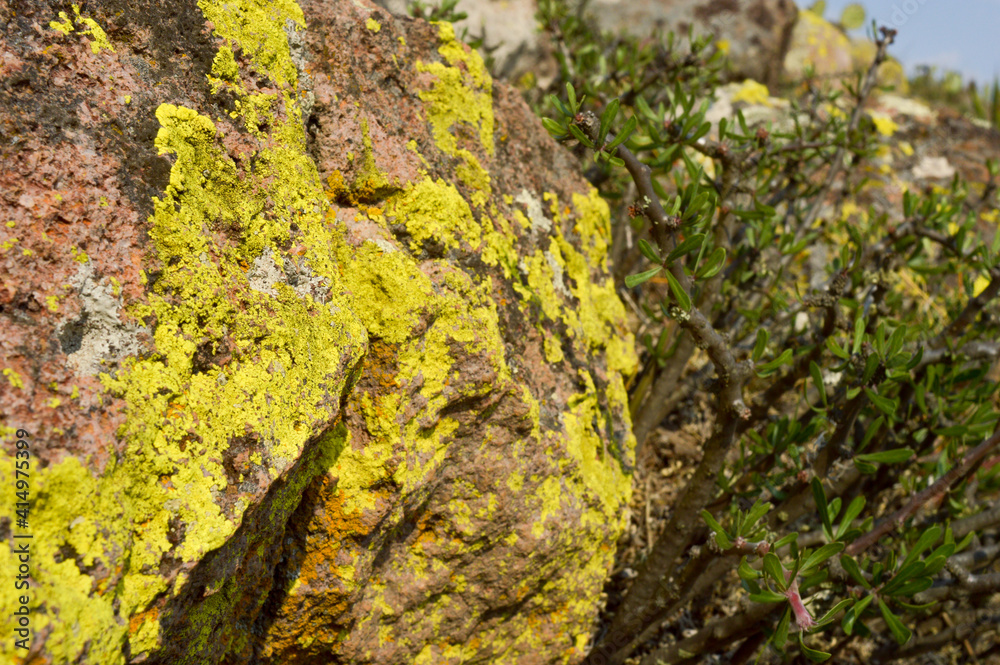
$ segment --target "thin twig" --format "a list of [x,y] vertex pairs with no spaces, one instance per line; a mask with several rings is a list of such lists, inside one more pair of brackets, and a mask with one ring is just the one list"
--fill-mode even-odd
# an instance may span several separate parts
[[950,486],[970,473],[974,468],[1000,441],[1000,432],[992,436],[967,453],[960,462],[937,480],[934,484],[915,495],[899,510],[891,517],[883,521],[871,531],[856,540],[847,547],[845,553],[855,556],[865,551],[882,537],[899,528],[924,505],[933,499],[944,495]]

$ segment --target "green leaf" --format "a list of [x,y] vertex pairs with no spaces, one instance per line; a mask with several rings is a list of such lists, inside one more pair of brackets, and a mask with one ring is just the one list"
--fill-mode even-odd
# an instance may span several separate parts
[[855,603],[853,607],[847,612],[842,620],[842,628],[847,635],[851,635],[855,624],[865,610],[875,597],[871,595],[867,595]]
[[610,152],[629,139],[631,135],[637,127],[637,121],[634,115],[628,118],[620,132],[616,136],[606,147],[605,149]]
[[866,358],[862,381],[862,383],[867,384],[870,382],[881,362],[880,356],[876,353],[872,353]]
[[907,581],[922,574],[926,565],[921,561],[912,561],[899,569],[894,577],[882,587],[882,595],[891,595]]
[[638,248],[645,258],[655,263],[663,263],[657,251],[649,242],[644,239],[638,239]]
[[866,500],[863,495],[857,495],[850,503],[838,527],[836,535],[836,539],[840,540],[850,527],[852,522],[861,512],[865,506]]
[[787,582],[785,578],[785,572],[779,560],[775,554],[770,552],[764,556],[763,563],[763,570],[772,580],[781,591],[787,590]]
[[868,475],[872,475],[876,473],[878,469],[877,465],[854,458],[853,462],[857,469],[863,474]]
[[933,586],[933,580],[931,577],[924,576],[914,578],[901,585],[888,595],[905,597],[909,597],[922,592]]
[[802,630],[798,634],[798,639],[801,651],[806,658],[812,662],[824,662],[830,658],[831,654],[809,648],[805,645]]
[[768,513],[771,508],[771,504],[764,501],[757,500],[747,514],[746,518],[739,531],[739,535],[747,536],[753,533],[754,528],[761,518]]
[[579,107],[577,103],[577,100],[574,88],[571,82],[567,81],[566,84],[567,98],[572,112],[567,115],[575,115]]
[[687,312],[691,310],[692,304],[689,296],[671,272],[668,269],[665,273],[668,280],[670,288],[682,311]]
[[906,327],[903,325],[898,325],[891,335],[888,343],[887,356],[895,356],[902,348],[906,331]]
[[825,532],[832,534],[832,525],[824,490],[821,482],[818,478],[813,477],[810,483],[813,495]]
[[649,106],[647,101],[641,96],[635,98],[635,106],[643,116],[647,118],[650,122],[659,123],[660,118]]
[[716,247],[705,262],[700,266],[696,274],[696,278],[701,279],[708,279],[715,276],[722,268],[726,261],[726,250],[721,247]]
[[707,510],[703,510],[700,514],[711,530],[714,532],[716,541],[721,549],[726,550],[732,547],[732,543],[719,522],[715,520],[713,516]]
[[878,416],[875,420],[871,422],[866,430],[865,434],[860,446],[858,446],[858,452],[864,450],[873,437],[879,430],[885,420],[885,416]]
[[787,600],[785,596],[765,588],[758,593],[750,594],[750,599],[759,603],[777,603],[784,602]]
[[613,166],[621,168],[625,166],[624,160],[614,156],[608,157],[608,162]]
[[809,369],[813,382],[819,393],[825,407],[827,404],[827,399],[825,387],[820,368],[814,361],[810,361],[810,365]]
[[897,597],[893,599],[897,605],[905,609],[913,611],[921,611],[929,608],[937,604],[937,601],[933,601],[923,604],[912,604],[906,602]]
[[804,576],[799,585],[799,589],[803,592],[809,588],[823,583],[828,580],[830,573],[828,567]]
[[883,357],[887,354],[885,352],[886,347],[885,334],[885,330],[886,330],[884,321],[880,321],[876,329],[875,342],[875,347],[878,354]]
[[553,138],[560,138],[566,135],[568,131],[566,127],[560,123],[550,118],[542,118],[542,123],[545,128]]
[[594,149],[594,145],[578,126],[574,124],[569,124],[568,128],[571,134],[581,143],[588,148]]
[[879,395],[867,387],[864,387],[864,392],[875,406],[887,416],[891,417],[894,413],[898,405],[894,399],[887,398]]
[[701,246],[706,237],[704,233],[697,233],[688,237],[670,252],[665,262],[669,264],[684,255]]
[[690,143],[694,143],[707,134],[708,134],[711,129],[711,122],[704,122],[699,128],[691,137],[688,141]]
[[574,114],[570,112],[567,108],[557,96],[550,94],[548,98],[550,102],[560,113],[564,117],[568,117],[572,118]]
[[886,451],[882,451],[875,453],[855,455],[855,458],[865,462],[874,463],[882,463],[891,464],[904,462],[908,460],[914,455],[914,451],[909,448],[902,448]]
[[847,573],[851,576],[854,581],[862,586],[866,589],[870,589],[871,587],[870,583],[865,579],[859,566],[855,559],[849,555],[844,554],[840,558],[841,564]]
[[865,322],[860,313],[855,322],[854,329],[854,333],[852,350],[852,354],[856,354],[860,351],[864,336]]
[[826,346],[834,355],[844,360],[850,360],[850,354],[839,345],[833,337],[828,337],[826,340]]
[[608,104],[601,116],[599,134],[597,145],[603,150],[603,144],[611,125],[617,116],[619,108],[619,102],[618,98],[613,98]]
[[878,604],[883,617],[898,644],[903,646],[910,638],[912,633],[888,607],[883,600],[879,597]]
[[659,273],[662,269],[662,267],[659,266],[642,272],[641,273],[629,275],[625,277],[625,283],[628,288],[632,288],[647,281]]
[[837,542],[824,545],[809,555],[804,561],[801,567],[801,571],[807,571],[839,553],[845,548],[844,543]]
[[769,338],[769,334],[767,330],[763,328],[758,328],[756,335],[756,339],[752,355],[753,362],[756,363],[761,357],[766,349]]
[[832,608],[821,618],[817,622],[817,627],[822,626],[832,622],[838,613],[845,609],[854,602],[852,599],[843,599]]
[[782,649],[787,642],[787,638],[790,625],[792,609],[789,605],[785,610],[772,638],[772,642],[777,649]]
[[903,562],[901,568],[914,561],[926,550],[930,548],[941,536],[943,530],[940,526],[934,525],[924,531],[907,555]]
[[793,531],[792,533],[788,534],[775,542],[772,549],[775,550],[788,544],[794,543],[797,541],[798,533]]
[[791,349],[786,349],[775,359],[763,365],[756,368],[758,376],[763,377],[768,376],[778,369],[782,365],[791,363],[793,353]]
[[[760,577],[761,573],[750,567],[746,560],[744,555],[738,568],[738,574],[743,581],[754,581]],[[784,599],[783,595],[781,598]]]

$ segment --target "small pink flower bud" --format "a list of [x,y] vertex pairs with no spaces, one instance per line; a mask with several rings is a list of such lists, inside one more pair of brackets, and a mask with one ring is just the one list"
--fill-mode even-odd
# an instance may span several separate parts
[[793,580],[784,594],[788,600],[792,608],[794,614],[797,627],[803,631],[816,626],[817,625],[815,621],[808,610],[804,605],[798,590],[797,580]]

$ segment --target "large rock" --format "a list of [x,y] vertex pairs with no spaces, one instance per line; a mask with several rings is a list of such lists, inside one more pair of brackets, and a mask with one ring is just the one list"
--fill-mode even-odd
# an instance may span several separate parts
[[[714,36],[717,45],[730,55],[730,77],[737,79],[752,78],[773,87],[780,80],[785,53],[788,49],[797,15],[796,5],[790,0],[590,0],[586,4],[586,11],[595,15],[599,28],[607,30],[623,30],[642,37],[672,31],[683,40],[692,28],[696,36],[708,33]],[[467,18],[456,24],[456,29],[466,29],[470,37],[483,37],[485,47],[495,59],[495,70],[513,81],[529,71],[538,81],[547,80],[556,72],[551,46],[543,33],[539,32],[536,20],[537,0],[460,0],[455,10],[468,14]],[[407,0],[374,0],[396,14],[406,14],[411,3]],[[581,0],[568,0],[571,6],[579,7]]]
[[[455,24],[456,35],[466,34],[466,41],[482,39],[482,51],[487,52],[493,61],[492,71],[496,75],[508,80],[516,80],[529,71],[538,80],[556,75],[558,68],[545,33],[539,30],[538,22],[535,17],[538,9],[536,0],[460,0],[455,10],[468,16]],[[381,6],[398,15],[409,15],[410,0],[374,0]],[[426,3],[431,6],[437,3]]]
[[[840,85],[845,80],[854,83],[854,74],[867,72],[877,52],[877,46],[867,37],[850,38],[842,29],[809,10],[801,10],[784,61],[785,78],[792,82],[802,82],[808,72],[828,84]],[[880,67],[878,74],[879,86],[892,86],[899,92],[905,94],[909,87],[901,63],[890,57]]]
[[[39,0],[0,7],[7,30],[0,47],[0,299],[2,363],[0,480],[13,490],[19,428],[24,430],[30,453],[27,526],[14,523],[14,491],[3,492],[0,557],[13,562],[11,536],[30,534],[32,663],[419,663],[426,662],[557,663],[577,661],[587,643],[629,495],[633,448],[622,376],[635,366],[631,340],[607,268],[608,210],[514,92],[491,81],[477,55],[455,40],[450,26],[398,19],[366,2],[109,1],[76,8]],[[8,583],[0,608],[11,629],[20,600]],[[5,661],[26,655],[8,637],[0,646]]]
[[797,16],[797,7],[792,0],[591,0],[586,7],[598,16],[601,26],[610,29],[624,29],[633,34],[644,36],[670,30],[681,36],[693,28],[695,35],[708,33],[714,36],[716,43],[728,53],[734,78],[751,78],[772,87],[777,83],[782,73],[782,65]]

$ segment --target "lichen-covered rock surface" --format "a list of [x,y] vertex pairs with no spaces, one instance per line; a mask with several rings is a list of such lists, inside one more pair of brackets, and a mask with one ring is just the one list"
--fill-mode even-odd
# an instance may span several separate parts
[[[30,652],[0,642],[0,660],[33,663],[568,663],[583,656],[628,504],[634,451],[622,378],[634,369],[633,345],[607,268],[608,210],[514,92],[492,82],[478,56],[456,40],[451,26],[397,18],[366,2],[111,0],[83,5],[28,0],[0,5],[6,35],[0,43],[0,481],[0,560],[11,567],[14,535],[31,533]],[[18,429],[29,435],[28,527],[14,521]],[[12,635],[19,593],[8,583],[0,593],[3,635]]]

